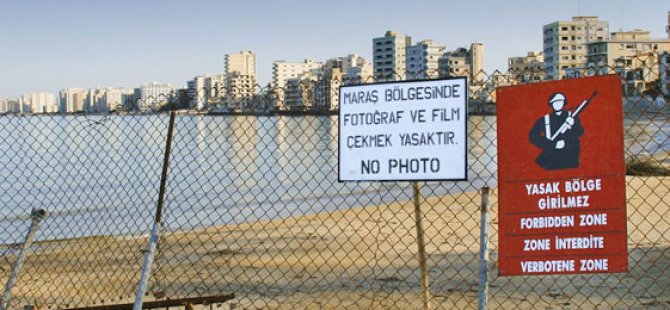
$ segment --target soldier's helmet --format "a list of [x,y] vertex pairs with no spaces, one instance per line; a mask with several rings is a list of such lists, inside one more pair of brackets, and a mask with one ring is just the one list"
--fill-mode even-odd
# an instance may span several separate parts
[[[559,92],[553,94],[549,97],[548,104],[551,107],[555,110],[559,110],[566,106],[567,102],[565,95]],[[554,104],[554,103],[558,104],[560,101],[561,105],[558,109]]]

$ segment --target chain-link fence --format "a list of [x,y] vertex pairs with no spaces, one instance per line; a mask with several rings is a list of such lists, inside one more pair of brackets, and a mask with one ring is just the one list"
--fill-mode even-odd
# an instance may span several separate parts
[[[30,209],[39,207],[49,212],[37,232],[11,294],[9,309],[19,309],[25,305],[42,305],[53,309],[133,303],[158,200],[170,117],[164,107],[194,108],[179,110],[174,124],[159,237],[145,301],[234,294],[234,299],[210,306],[223,309],[422,309],[421,275],[417,253],[412,183],[406,182],[337,182],[338,136],[336,109],[338,81],[315,81],[300,82],[285,89],[252,88],[249,97],[241,91],[206,90],[207,96],[183,90],[157,100],[128,102],[109,114],[34,115],[10,114],[0,116],[0,284],[6,283],[31,225]],[[670,107],[659,80],[632,87],[624,73],[622,87],[629,87],[624,98],[627,177],[629,273],[616,274],[497,277],[497,181],[495,87],[514,84],[534,74],[514,72],[487,74],[482,72],[471,78],[468,125],[468,181],[420,182],[422,219],[425,236],[431,308],[440,309],[470,309],[478,306],[481,187],[492,187],[488,308],[670,308],[670,220],[665,219],[670,213]]]

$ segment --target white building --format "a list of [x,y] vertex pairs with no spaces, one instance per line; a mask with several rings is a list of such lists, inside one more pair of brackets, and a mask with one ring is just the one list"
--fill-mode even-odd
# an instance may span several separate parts
[[59,109],[61,113],[67,113],[80,112],[84,111],[86,103],[87,97],[87,91],[81,88],[66,88],[59,91]]
[[374,82],[374,73],[372,65],[369,61],[362,57],[355,54],[351,54],[347,56],[340,59],[342,67],[342,84],[346,85],[368,83]]
[[296,62],[276,61],[273,63],[273,67],[272,76],[273,74],[272,86],[273,88],[284,89],[287,79],[295,78],[302,74],[312,70],[320,68],[324,63],[322,62],[316,62],[311,59],[306,59],[302,62]]
[[139,108],[141,111],[145,111],[157,108],[158,106],[169,103],[167,102],[173,94],[175,88],[172,84],[166,83],[160,83],[155,81],[153,82],[140,85],[139,94]]
[[297,62],[275,61],[273,64],[273,68],[272,75],[273,73],[272,87],[274,91],[274,105],[282,109],[283,107],[287,80],[296,78],[303,74],[313,70],[317,70],[324,64],[321,62],[316,62],[311,59],[306,59],[302,62]]
[[55,97],[54,94],[46,92],[37,92],[35,93],[30,93],[22,95],[19,99],[19,108],[21,113],[32,113],[36,114],[43,113],[58,113],[58,106],[55,101]]
[[256,56],[254,52],[248,51],[242,51],[237,54],[226,54],[224,59],[225,75],[230,74],[236,72],[243,75],[256,75]]
[[312,110],[324,112],[339,109],[339,87],[342,85],[359,84],[368,82],[372,82],[374,78],[373,74],[372,65],[362,57],[355,54],[351,54],[344,57],[337,57],[331,58],[324,62],[320,67],[312,69],[302,74],[295,78],[288,79],[286,83],[284,104],[281,108],[285,110],[301,111]]
[[125,101],[133,101],[128,99],[134,95],[134,90],[127,88],[105,88],[104,91],[104,103],[103,103],[105,111],[119,110],[123,108],[128,106],[129,102]]
[[599,20],[597,16],[574,16],[571,21],[559,21],[549,24],[543,26],[543,42],[545,62],[545,66],[548,79],[560,79],[566,77],[566,70],[573,68],[580,68],[585,66],[587,61],[587,44],[596,41],[602,41],[609,38],[609,29],[608,22]]
[[406,48],[406,70],[408,79],[433,79],[439,77],[439,60],[445,52],[446,48],[444,45],[437,44],[430,40],[424,40]]
[[19,101],[15,99],[0,99],[0,113],[18,113],[20,109],[19,106]]
[[638,29],[631,31],[612,32],[610,39],[587,43],[587,62],[584,68],[576,68],[572,75],[594,75],[619,73],[623,78],[625,94],[632,91],[644,92],[654,85],[659,78],[659,54],[670,51],[670,39],[662,38],[651,38],[649,31]]
[[508,60],[508,72],[514,76],[517,83],[525,83],[542,81],[546,79],[546,74],[544,64],[544,56],[543,52],[529,51],[526,56],[514,57],[510,57]]
[[249,107],[256,91],[256,54],[250,51],[243,51],[237,54],[227,54],[225,57],[225,101],[228,108],[233,109],[243,109]]
[[9,108],[9,106],[8,99],[0,98],[0,113],[9,113],[11,112],[11,108]]
[[209,106],[215,105],[219,103],[219,99],[224,95],[223,90],[225,86],[225,79],[224,75],[200,75],[187,82],[187,91],[190,101],[189,106],[198,110],[202,110]]
[[385,81],[402,80],[406,79],[406,48],[412,45],[412,37],[403,35],[393,31],[387,31],[384,37],[373,38],[373,64],[375,79],[378,81]]

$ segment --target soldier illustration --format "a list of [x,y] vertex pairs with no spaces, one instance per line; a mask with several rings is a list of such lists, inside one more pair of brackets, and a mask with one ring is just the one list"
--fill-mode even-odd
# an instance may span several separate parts
[[548,105],[554,110],[536,121],[531,130],[529,135],[529,139],[531,143],[541,149],[542,153],[536,158],[536,163],[545,170],[553,170],[575,168],[579,167],[580,143],[579,138],[585,133],[578,116],[582,111],[596,95],[595,91],[590,98],[585,100],[573,111],[566,109],[567,99],[563,93],[554,93],[548,99]]

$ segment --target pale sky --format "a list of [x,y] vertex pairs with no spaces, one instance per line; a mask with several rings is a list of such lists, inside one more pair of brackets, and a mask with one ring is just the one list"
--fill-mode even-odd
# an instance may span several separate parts
[[451,50],[478,41],[485,45],[485,70],[490,71],[497,69],[506,70],[507,57],[524,55],[529,51],[542,51],[542,25],[560,20],[568,20],[575,15],[596,15],[609,22],[611,32],[639,28],[650,30],[653,37],[667,37],[665,30],[670,3],[666,0],[543,0],[428,1],[304,0],[260,1],[256,0],[160,1],[99,0],[21,1],[0,0],[0,97],[17,97],[22,93],[40,91],[55,92],[66,87],[136,87],[148,81],[170,82],[181,88],[195,75],[222,73],[224,54],[250,50],[257,54],[258,79],[264,85],[271,81],[271,63],[276,60],[299,61],[307,57],[318,61],[354,53],[371,60],[373,37],[383,36],[388,29],[411,35],[414,40],[432,39]]

